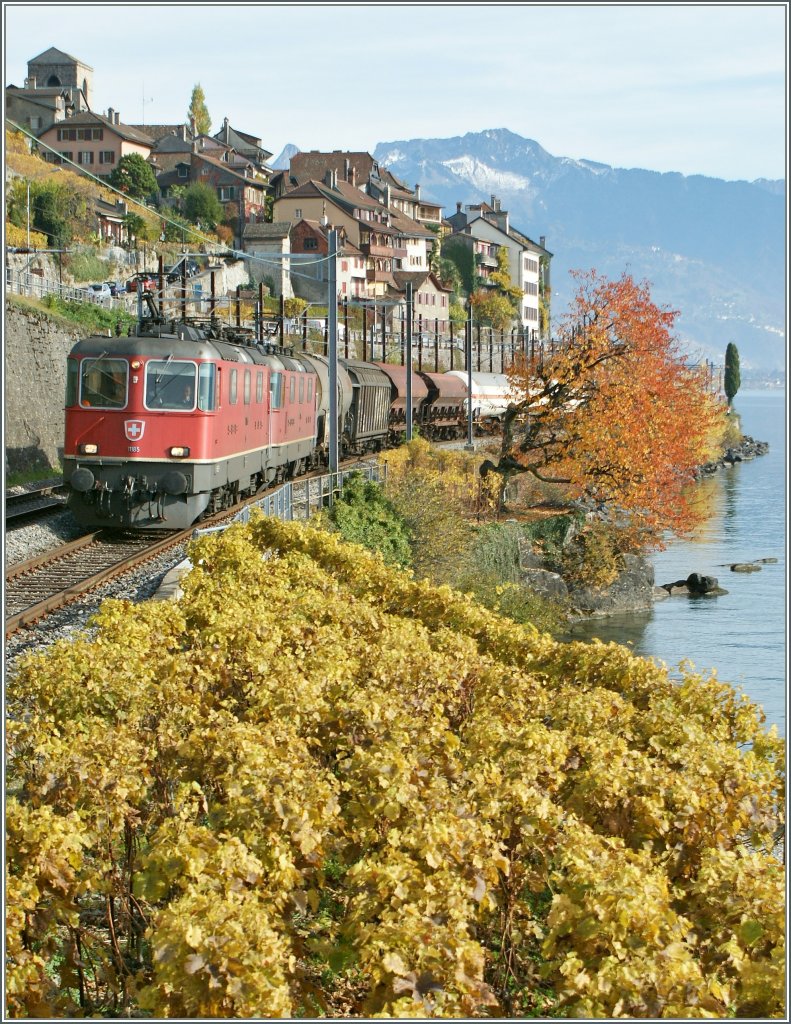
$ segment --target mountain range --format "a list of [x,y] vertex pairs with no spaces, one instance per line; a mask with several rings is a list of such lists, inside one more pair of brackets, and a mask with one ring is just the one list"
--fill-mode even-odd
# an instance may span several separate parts
[[420,184],[423,195],[443,205],[446,216],[455,212],[457,204],[479,203],[495,196],[509,213],[511,225],[537,242],[544,235],[546,248],[552,253],[552,320],[563,314],[576,287],[569,271],[593,269],[612,279],[626,273],[650,284],[652,297],[658,305],[680,311],[675,333],[690,356],[721,364],[729,340],[738,346],[743,370],[785,372],[786,211],[785,182],[761,179],[751,182],[611,167],[598,162],[553,156],[537,143],[503,128],[444,139],[415,139],[378,143],[373,157],[410,187]]

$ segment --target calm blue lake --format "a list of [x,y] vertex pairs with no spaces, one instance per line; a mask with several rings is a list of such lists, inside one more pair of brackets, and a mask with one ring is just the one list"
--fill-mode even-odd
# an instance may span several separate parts
[[[700,674],[715,670],[718,678],[738,687],[765,710],[767,724],[776,724],[781,735],[785,734],[786,700],[786,410],[785,391],[741,391],[733,402],[741,418],[743,433],[770,444],[769,454],[719,472],[712,481],[700,486],[707,488],[713,514],[691,539],[676,541],[653,558],[657,586],[685,578],[693,571],[715,576],[729,594],[709,599],[672,598],[656,604],[648,613],[586,622],[572,628],[571,639],[594,638],[628,644],[635,653],[663,662],[674,673],[682,660],[689,660]],[[764,565],[760,572],[741,574],[730,572],[729,563],[774,557],[778,564]]]

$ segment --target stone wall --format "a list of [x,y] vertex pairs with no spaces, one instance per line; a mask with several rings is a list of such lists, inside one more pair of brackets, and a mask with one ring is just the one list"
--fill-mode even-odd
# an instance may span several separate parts
[[69,351],[83,333],[77,328],[69,329],[45,315],[27,311],[7,300],[5,307],[4,340],[4,420],[6,467],[10,473],[28,469],[58,469],[63,447],[66,359]]

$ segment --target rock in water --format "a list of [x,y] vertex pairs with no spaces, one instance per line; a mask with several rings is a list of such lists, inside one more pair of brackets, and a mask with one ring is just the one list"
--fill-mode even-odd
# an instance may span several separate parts
[[697,573],[692,573],[687,577],[686,584],[691,594],[706,594],[718,590],[718,580],[716,577],[704,575]]

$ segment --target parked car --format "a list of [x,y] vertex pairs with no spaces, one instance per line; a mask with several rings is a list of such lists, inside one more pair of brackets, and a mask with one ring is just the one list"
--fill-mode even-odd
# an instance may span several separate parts
[[141,282],[143,291],[158,291],[158,279],[152,275],[146,274],[140,274],[134,276],[128,280],[126,286],[127,292],[136,293],[138,281]]
[[111,289],[107,283],[95,283],[89,285],[87,289],[92,296],[92,301],[99,303],[109,302],[112,297]]
[[127,291],[126,286],[123,282],[115,281],[109,281],[107,284],[110,290],[111,295],[115,297]]

